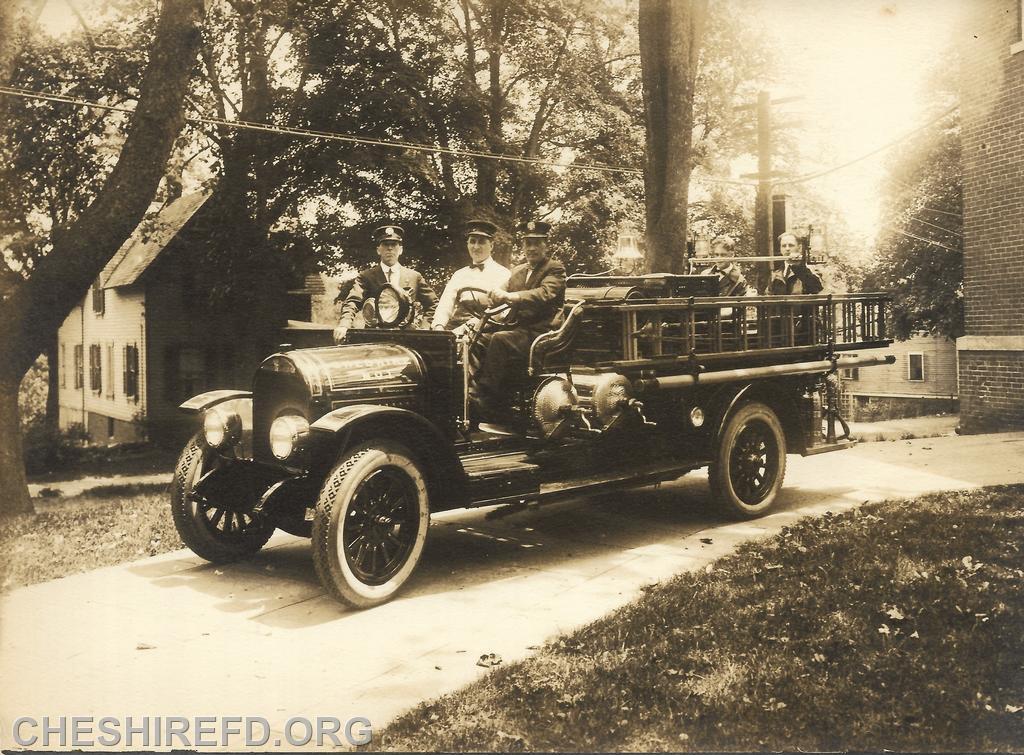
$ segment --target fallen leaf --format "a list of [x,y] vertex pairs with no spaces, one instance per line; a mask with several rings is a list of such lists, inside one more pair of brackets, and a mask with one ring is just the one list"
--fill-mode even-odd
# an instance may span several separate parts
[[878,633],[885,635],[890,635],[890,630],[887,625],[883,624],[877,629]]
[[1024,706],[1019,706],[1007,704],[1005,707],[1006,712],[1012,713],[1016,713],[1021,711],[1024,707]]
[[902,620],[905,618],[904,616],[897,607],[893,606],[893,607],[887,610],[886,613],[889,618],[895,620]]
[[909,636],[912,638],[919,638],[919,634],[916,630]]
[[496,666],[502,663],[501,657],[495,653],[486,653],[481,655],[475,665],[487,668]]

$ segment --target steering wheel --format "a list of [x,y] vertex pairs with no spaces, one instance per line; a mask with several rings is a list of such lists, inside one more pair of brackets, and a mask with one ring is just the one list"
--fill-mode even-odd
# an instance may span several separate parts
[[507,317],[511,311],[511,305],[504,303],[485,309],[477,327],[473,330],[468,345],[469,349],[473,349],[480,337],[485,331],[488,325],[514,325],[514,322]]

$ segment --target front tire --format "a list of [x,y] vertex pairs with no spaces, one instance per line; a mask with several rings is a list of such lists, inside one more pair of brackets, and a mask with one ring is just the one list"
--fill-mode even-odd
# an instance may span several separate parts
[[766,405],[758,402],[747,402],[730,415],[719,437],[714,462],[709,468],[712,497],[718,508],[729,517],[737,519],[752,519],[763,515],[771,508],[784,480],[786,461],[786,447],[783,429],[774,411]]
[[364,445],[346,453],[330,473],[320,492],[313,523],[312,538],[314,565],[324,588],[336,599],[354,608],[368,608],[389,601],[410,577],[421,557],[429,525],[429,504],[425,476],[410,452],[398,444],[378,441]]
[[185,545],[202,558],[215,563],[234,561],[254,554],[260,550],[274,532],[274,526],[266,520],[225,506],[194,494],[195,485],[206,474],[225,462],[218,454],[204,444],[198,433],[187,443],[178,460],[171,488],[171,505],[172,517],[177,531]]

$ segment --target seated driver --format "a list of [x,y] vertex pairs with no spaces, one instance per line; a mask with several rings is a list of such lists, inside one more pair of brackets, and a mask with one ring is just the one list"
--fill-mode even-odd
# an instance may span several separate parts
[[[461,334],[461,326],[474,317],[478,316],[487,305],[487,293],[498,288],[504,288],[508,282],[511,271],[492,258],[495,234],[499,231],[496,225],[486,220],[469,220],[466,229],[466,241],[470,264],[457,270],[445,287],[433,316],[431,328],[435,330],[454,330]],[[464,289],[477,289],[476,293],[469,290],[459,296]]]
[[551,226],[546,222],[531,221],[519,224],[518,230],[527,261],[513,268],[507,287],[491,291],[490,298],[493,305],[508,304],[511,308],[509,319],[514,324],[491,334],[484,334],[487,339],[486,351],[472,398],[477,421],[500,421],[507,418],[509,393],[515,378],[526,375],[529,350],[534,339],[551,328],[553,320],[561,313],[565,295],[565,269],[561,262],[550,258],[548,250],[548,236]]

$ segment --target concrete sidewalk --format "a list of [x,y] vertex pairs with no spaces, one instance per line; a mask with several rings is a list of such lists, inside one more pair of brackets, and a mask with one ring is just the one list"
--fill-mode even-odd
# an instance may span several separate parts
[[291,716],[368,717],[376,729],[410,706],[460,687],[489,672],[474,664],[482,653],[498,653],[506,663],[525,657],[549,638],[596,619],[637,596],[644,586],[689,569],[703,568],[744,540],[769,535],[802,516],[847,510],[867,501],[1024,480],[1024,433],[863,444],[847,451],[808,458],[790,457],[786,483],[777,513],[748,524],[724,523],[708,510],[706,475],[698,472],[670,484],[529,509],[495,519],[485,510],[441,514],[435,519],[425,557],[406,591],[393,602],[369,611],[349,611],[325,596],[315,577],[307,542],[281,534],[252,562],[216,568],[183,551],[19,589],[0,598],[0,744],[10,748],[10,724],[17,716],[263,716],[273,724],[272,747]]
[[45,483],[32,483],[28,485],[30,496],[48,498],[41,492],[49,490],[58,492],[60,497],[72,497],[102,487],[128,485],[152,485],[169,484],[172,479],[172,472],[141,475],[116,475],[107,477],[87,476],[71,480],[57,481]]

